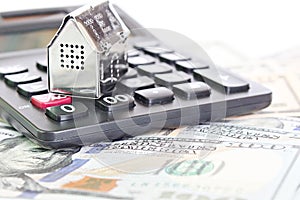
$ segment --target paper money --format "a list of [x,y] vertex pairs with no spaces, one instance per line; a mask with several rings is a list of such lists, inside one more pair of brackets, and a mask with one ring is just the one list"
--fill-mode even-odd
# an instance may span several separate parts
[[264,128],[251,126],[239,125],[227,123],[212,123],[205,125],[191,126],[183,128],[179,132],[178,136],[181,137],[191,136],[195,138],[223,140],[228,141],[256,142],[260,144],[263,143],[280,144],[284,144],[295,145],[299,146],[300,142],[300,136],[299,132],[294,132],[277,129],[271,128]]
[[0,118],[0,128],[5,128],[10,129],[11,127],[9,124]]
[[262,118],[257,118],[245,119],[241,120],[238,118],[237,118],[234,120],[228,120],[224,122],[241,125],[248,126],[265,128],[285,129],[283,130],[287,131],[300,131],[300,118],[290,117],[266,117]]
[[[0,147],[5,147],[10,143],[14,148],[10,150],[0,151],[0,156],[5,156],[5,163],[16,163],[20,166],[5,164],[5,168],[1,167],[2,172],[0,178],[0,197],[7,198],[51,199],[55,198],[66,199],[143,199],[253,199],[274,199],[287,192],[290,199],[297,194],[297,188],[300,178],[295,171],[299,169],[299,148],[293,145],[277,143],[265,136],[263,142],[259,140],[230,140],[220,137],[213,138],[198,136],[193,130],[177,129],[172,131],[163,131],[157,134],[131,138],[121,141],[101,143],[83,147],[77,154],[75,149],[57,150],[45,150],[32,143],[18,133],[0,140]],[[222,124],[223,127],[236,131],[237,125]],[[269,137],[277,134],[270,132]],[[24,157],[18,155],[23,153]],[[249,132],[254,130],[249,128]]]
[[[86,195],[97,198],[102,197],[106,198],[109,197],[119,198],[118,195],[113,196],[100,193],[95,193],[82,191],[64,190],[60,188],[49,188],[40,184],[39,180],[34,177],[41,174],[44,176],[48,173],[54,172],[57,170],[67,170],[67,166],[71,170],[75,170],[77,166],[85,165],[85,160],[72,160],[72,155],[79,151],[79,148],[74,148],[54,150],[46,150],[31,142],[21,134],[11,129],[0,128],[0,197],[7,197],[34,198],[39,194],[49,194],[53,196],[57,195],[64,196],[68,195],[80,196],[81,198]],[[58,176],[57,179],[62,178]]]
[[[87,186],[87,182],[101,183],[105,181],[110,183],[106,192],[109,194],[126,194],[126,196],[139,199],[175,199],[180,196],[189,195],[189,199],[202,198],[206,197],[209,199],[227,198],[238,199],[272,199],[275,195],[282,182],[299,155],[299,149],[286,145],[263,144],[258,147],[258,143],[236,142],[231,142],[216,140],[202,140],[187,138],[170,138],[169,137],[139,137],[128,140],[115,142],[106,147],[99,152],[95,152],[91,147],[82,149],[81,153],[74,155],[75,159],[88,159],[90,163],[72,172],[66,177],[55,181],[56,187],[62,187],[66,189],[90,190],[103,192],[104,189]],[[40,184],[50,187],[51,182],[45,182]],[[48,180],[51,181],[50,177],[54,175],[48,175]]]
[[263,110],[238,118],[257,118],[258,116],[263,117],[274,117],[274,113],[276,117],[296,116],[300,116],[300,96],[299,89],[300,73],[298,69],[300,64],[300,53],[299,47],[292,48],[289,50],[261,58],[255,58],[244,55],[222,42],[212,42],[208,43],[203,43],[204,47],[215,64],[222,66],[245,78],[249,78],[263,85],[272,91],[272,102],[270,106]]
[[285,129],[279,129],[264,127],[258,127],[243,125],[227,123],[211,123],[206,125],[190,126],[191,127],[182,128],[181,134],[186,131],[190,134],[193,134],[194,137],[198,135],[206,135],[207,133],[208,138],[215,138],[219,139],[224,137],[225,138],[231,138],[232,140],[236,139],[246,141],[268,142],[273,143],[277,143],[284,144],[286,140],[290,140],[287,138],[292,138],[291,144],[297,145],[298,141],[293,139],[298,138],[299,133],[290,131]]
[[[255,62],[246,63],[244,64],[248,67],[244,67],[238,70],[235,68],[234,72],[238,73],[243,76],[247,75],[247,77],[251,77],[251,79],[256,81],[270,89],[272,92],[272,102],[270,106],[262,110],[254,114],[258,114],[262,117],[267,117],[277,116],[299,116],[300,110],[300,103],[298,95],[299,88],[295,81],[295,80],[299,81],[299,78],[295,78],[290,72],[289,70],[294,71],[293,69],[283,69],[276,61],[264,60],[260,60]],[[258,117],[253,115],[248,117]],[[255,70],[252,69],[255,68]]]

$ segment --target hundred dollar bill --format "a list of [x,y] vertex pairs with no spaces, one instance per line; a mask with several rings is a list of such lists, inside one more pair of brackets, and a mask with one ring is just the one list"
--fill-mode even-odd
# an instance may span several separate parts
[[[89,160],[86,164],[64,176],[54,172],[38,178],[40,184],[48,188],[58,188],[68,190],[103,192],[112,195],[120,194],[135,199],[179,199],[186,195],[186,199],[218,199],[222,198],[241,199],[274,199],[279,192],[289,173],[299,158],[299,149],[293,146],[276,144],[243,142],[235,142],[218,140],[198,139],[189,137],[185,138],[152,136],[134,138],[122,141],[114,142],[105,147],[98,145],[83,148],[80,153],[74,155],[74,160]],[[289,193],[296,192],[296,182],[290,185]],[[300,175],[294,174],[292,178],[299,180]],[[62,177],[57,180],[57,176]]]
[[[269,132],[268,137],[263,136],[263,140],[237,140],[226,137],[203,137],[196,134],[191,128],[189,129],[164,130],[151,135],[136,137],[114,142],[105,142],[74,149],[46,150],[31,142],[19,133],[12,130],[0,139],[0,197],[5,198],[50,199],[56,198],[63,199],[180,199],[278,199],[286,194],[285,199],[291,199],[297,195],[297,188],[300,179],[300,175],[297,171],[300,166],[299,146],[282,143],[271,142],[270,137],[280,133]],[[239,125],[215,124],[236,132]],[[253,129],[244,127],[244,131],[253,133]],[[255,137],[262,137],[256,133]],[[282,129],[280,134],[285,135]],[[211,130],[216,130],[213,125]],[[5,131],[0,131],[1,135]]]
[[0,118],[0,127],[3,128],[11,128],[11,126],[6,122]]
[[[284,67],[275,60],[267,59],[263,60],[258,60],[245,63],[246,67],[241,68],[240,70],[234,69],[234,72],[239,74],[242,76],[247,74],[247,77],[251,77],[252,80],[256,81],[270,89],[272,92],[272,102],[270,106],[260,111],[253,113],[262,117],[274,117],[274,113],[276,117],[293,116],[300,116],[300,101],[298,92],[299,90],[299,75],[297,75],[297,70],[287,66]],[[245,118],[258,117],[253,115],[248,115],[243,117]]]
[[[71,157],[81,149],[79,148],[58,149],[54,150],[44,149],[30,141],[20,133],[16,131],[9,125],[5,122],[1,120],[0,125],[0,198],[27,199],[35,199],[43,194],[42,198],[49,197],[52,199],[57,196],[57,197],[65,199],[81,199],[86,196],[90,199],[97,199],[101,198],[106,199],[131,199],[123,193],[121,194],[113,194],[111,195],[97,190],[93,191],[80,191],[69,189],[65,189],[61,187],[51,187],[43,186],[40,182],[47,182],[47,178],[43,179],[39,181],[40,177],[48,176],[46,174],[59,174],[57,177],[51,180],[59,179],[87,163],[89,159],[79,159],[73,158]],[[155,134],[159,135],[167,135],[170,130],[163,130]],[[103,182],[104,186],[103,191],[107,191],[107,182]],[[97,144],[99,150],[101,146],[106,146],[106,143]],[[98,183],[91,183],[92,187],[96,187]],[[69,175],[67,179],[71,178]]]
[[[4,150],[0,151],[0,156],[5,157],[5,171],[2,165],[0,197],[14,197],[34,199],[51,199],[55,198],[66,199],[147,199],[264,199],[275,199],[281,192],[281,188],[287,182],[289,183],[288,194],[294,194],[300,179],[298,173],[290,175],[299,161],[299,148],[291,145],[267,143],[252,141],[227,141],[219,139],[197,138],[190,132],[181,133],[182,129],[178,129],[165,136],[155,135],[136,137],[121,141],[100,143],[84,147],[77,153],[75,149],[55,150],[45,150],[30,142],[25,137],[15,136],[1,140],[0,145]],[[13,145],[14,149],[8,149],[9,143]],[[16,162],[20,165],[16,167]],[[23,153],[24,157],[19,155]]]
[[239,118],[244,119],[242,118],[265,117],[274,117],[274,113],[276,117],[296,116],[300,116],[300,96],[299,89],[300,74],[299,70],[300,58],[299,47],[292,48],[288,50],[267,56],[262,57],[251,57],[248,55],[242,54],[237,50],[222,42],[215,41],[213,42],[209,42],[203,43],[204,48],[212,59],[216,65],[222,66],[244,77],[251,77],[251,79],[258,82],[271,89],[273,98],[270,106],[265,109]]
[[188,137],[186,136],[197,138],[217,139],[229,141],[243,141],[245,142],[250,141],[250,142],[254,141],[258,143],[284,144],[296,145],[299,146],[300,142],[300,136],[299,132],[295,132],[291,131],[272,128],[262,127],[248,126],[229,123],[212,123],[208,124],[202,125],[183,127],[175,131],[176,134],[178,132],[178,137]]
[[300,131],[300,118],[292,117],[259,117],[261,118],[256,118],[246,119],[240,120],[242,119],[237,118],[233,120],[225,120],[225,122],[235,124],[247,126],[260,127],[265,128],[269,128],[282,129],[286,131]]

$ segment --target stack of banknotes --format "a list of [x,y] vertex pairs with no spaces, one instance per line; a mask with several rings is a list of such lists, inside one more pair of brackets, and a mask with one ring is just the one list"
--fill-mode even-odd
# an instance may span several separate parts
[[[300,58],[300,56],[291,57],[292,54],[288,54],[249,62],[236,55],[227,56],[232,63],[231,67],[236,73],[252,72],[252,78],[268,86],[273,90],[274,100],[270,107],[257,113],[241,117],[235,117],[216,122],[206,123],[195,126],[182,127],[175,129],[167,129],[141,136],[133,137],[113,142],[104,142],[78,148],[59,149],[47,150],[33,143],[4,122],[0,121],[0,199],[86,199],[150,199],[167,200],[171,199],[196,200],[264,200],[274,199],[279,200],[300,199],[300,120],[299,116],[300,110],[296,85],[292,81],[299,83],[297,70],[291,70],[296,67],[294,58]],[[282,70],[283,63],[288,63],[290,70]],[[255,65],[259,71],[250,69]]]
[[46,150],[31,142],[4,122],[0,123],[0,197],[4,199],[100,199],[162,199],[209,200],[290,199],[300,198],[300,156],[300,119],[291,117],[279,118],[263,118],[237,119],[185,127],[172,130],[162,130],[158,132],[113,142],[105,142],[79,148],[75,148],[55,150]]

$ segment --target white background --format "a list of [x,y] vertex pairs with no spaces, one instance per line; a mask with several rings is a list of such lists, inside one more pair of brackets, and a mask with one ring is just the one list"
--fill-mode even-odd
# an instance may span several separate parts
[[[246,1],[240,0],[182,0],[178,1],[174,0],[112,0],[119,6],[144,26],[147,28],[162,28],[178,32],[185,35],[199,43],[203,41],[222,41],[240,52],[251,57],[258,57],[267,55],[293,47],[300,45],[300,1],[278,0],[250,0]],[[31,8],[84,4],[91,1],[76,0],[22,0],[9,0],[1,3],[0,10],[2,11]]]

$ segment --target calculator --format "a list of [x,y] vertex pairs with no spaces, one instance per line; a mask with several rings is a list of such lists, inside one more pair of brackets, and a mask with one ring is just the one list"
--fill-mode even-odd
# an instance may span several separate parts
[[221,66],[215,66],[201,48],[179,34],[165,30],[146,29],[115,4],[117,12],[131,32],[128,42],[127,61],[120,66],[118,71],[122,75],[111,92],[96,99],[82,98],[60,94],[49,93],[47,77],[47,52],[46,47],[60,25],[64,16],[77,7],[42,9],[5,13],[1,13],[0,37],[0,116],[31,140],[45,148],[66,148],[76,146],[88,145],[103,141],[111,141],[144,134],[166,128],[174,128],[186,125],[193,125],[209,121],[214,121],[231,116],[247,114],[257,111],[266,107],[271,103],[272,92],[260,84],[240,76]]

